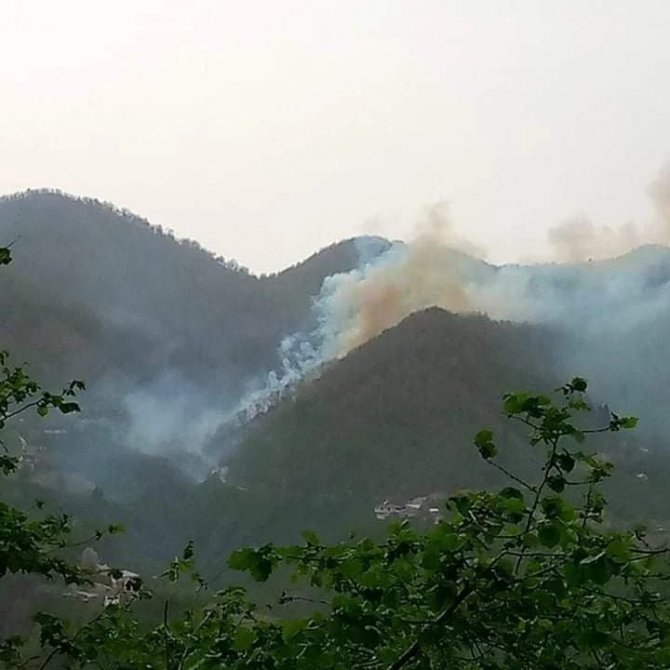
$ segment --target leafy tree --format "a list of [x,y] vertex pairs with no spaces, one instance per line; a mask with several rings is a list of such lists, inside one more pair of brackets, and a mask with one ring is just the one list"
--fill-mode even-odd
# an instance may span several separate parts
[[[61,578],[66,583],[81,584],[87,582],[88,576],[84,570],[66,558],[63,552],[73,545],[72,537],[73,525],[70,518],[63,514],[43,514],[39,516],[31,515],[3,501],[0,495],[0,578],[9,573],[38,575],[48,579]],[[80,411],[79,405],[74,399],[77,392],[85,389],[81,381],[72,381],[58,393],[47,392],[27,374],[26,366],[11,366],[8,352],[0,350],[0,430],[4,429],[9,421],[19,415],[32,410],[43,418],[52,410],[67,414]],[[23,456],[12,453],[4,442],[0,440],[0,475],[8,476],[19,470]],[[7,661],[15,656],[20,640],[12,638],[0,643],[0,661]],[[7,265],[12,261],[9,248],[0,248],[0,265]],[[37,507],[41,510],[44,504],[38,500]],[[101,537],[103,533],[96,533],[95,537]]]
[[[32,519],[27,514],[0,501],[0,577],[9,572],[35,573],[50,578],[60,575],[67,583],[81,579],[80,571],[75,567],[55,554],[53,550],[65,547],[71,530],[70,520],[65,516],[47,515],[39,519]],[[79,406],[73,399],[77,391],[85,389],[81,381],[73,381],[58,394],[45,391],[28,375],[24,366],[12,367],[9,361],[9,353],[0,350],[0,430],[5,428],[7,421],[31,409],[35,410],[40,417],[45,417],[52,408],[66,414],[79,411]],[[0,471],[6,476],[17,470],[21,460],[20,456],[13,455],[4,443],[0,441]],[[0,266],[12,262],[9,249],[0,247]]]
[[[492,430],[479,431],[474,445],[485,460],[506,473],[511,484],[499,491],[461,492],[448,499],[444,520],[424,531],[403,523],[393,525],[382,543],[360,538],[328,546],[308,531],[301,546],[247,548],[233,553],[228,564],[262,582],[289,569],[297,581],[308,585],[309,591],[285,592],[273,607],[259,607],[249,601],[243,588],[229,588],[214,595],[207,604],[173,616],[166,600],[162,621],[146,626],[139,620],[136,603],[107,607],[90,622],[76,629],[53,617],[40,616],[41,637],[47,659],[66,658],[69,668],[160,669],[170,670],[354,668],[384,670],[448,668],[462,670],[596,668],[667,668],[670,664],[670,608],[663,592],[668,577],[666,548],[654,546],[641,529],[613,530],[608,527],[605,500],[598,486],[610,474],[611,466],[581,446],[588,434],[634,428],[636,419],[612,414],[607,425],[588,429],[579,416],[590,409],[585,399],[586,381],[578,377],[557,391],[557,398],[526,393],[505,395],[504,414],[528,427],[530,448],[547,452],[536,481],[528,481],[495,462],[499,447]],[[172,582],[195,568],[191,544],[165,573]]]

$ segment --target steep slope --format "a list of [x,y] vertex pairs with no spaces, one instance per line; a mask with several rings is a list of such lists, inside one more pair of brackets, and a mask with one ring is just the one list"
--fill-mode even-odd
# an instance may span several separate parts
[[[235,499],[247,526],[242,528],[232,519],[227,522],[223,547],[262,539],[254,529],[261,529],[265,538],[295,538],[303,527],[315,528],[333,537],[352,528],[369,528],[374,521],[373,506],[385,500],[402,503],[415,496],[436,493],[448,495],[461,488],[478,488],[502,484],[501,474],[483,462],[472,445],[474,433],[482,427],[494,428],[500,442],[500,462],[520,475],[537,474],[537,456],[528,447],[525,431],[501,416],[502,393],[512,390],[550,390],[565,381],[557,373],[560,366],[555,356],[564,344],[560,335],[550,328],[493,321],[483,316],[460,316],[433,308],[412,315],[328,368],[319,379],[299,389],[298,393],[250,425],[239,449],[228,462],[227,495]],[[666,478],[670,472],[668,454],[648,454],[649,443],[641,443],[635,435],[592,437],[589,448],[604,452],[617,463],[615,513],[621,517],[665,525],[667,514]],[[603,407],[587,420],[601,425],[609,419]]]
[[436,308],[415,314],[326,369],[320,378],[300,388],[297,394],[248,426],[240,447],[228,462],[228,481],[224,484],[208,481],[209,493],[200,504],[219,508],[219,528],[194,523],[200,543],[216,554],[248,542],[295,539],[306,526],[333,538],[353,528],[369,528],[374,521],[373,506],[386,499],[401,502],[417,495],[436,493],[448,494],[459,488],[491,484],[500,480],[495,471],[482,463],[471,444],[474,432],[485,425],[498,429],[509,447],[502,459],[526,470],[528,450],[520,451],[519,434],[499,414],[502,392],[520,387],[549,388],[556,385],[544,344],[543,329],[493,322],[483,316],[458,316]]
[[[0,273],[0,347],[9,349],[17,361],[30,360],[34,376],[52,385],[73,378],[85,379],[89,391],[81,398],[85,410],[80,423],[70,420],[66,438],[58,440],[36,427],[24,426],[21,433],[49,451],[53,466],[73,472],[104,488],[106,494],[122,494],[124,486],[115,478],[119,462],[114,453],[132,459],[132,449],[168,456],[187,468],[203,468],[196,458],[200,447],[228,407],[234,406],[251,381],[277,364],[276,346],[284,335],[309,322],[312,296],[317,293],[325,275],[350,270],[358,263],[357,242],[351,239],[329,247],[306,261],[272,277],[260,278],[188,241],[180,240],[134,215],[107,204],[48,191],[31,191],[0,199],[0,244],[12,244],[14,262]],[[54,424],[48,430],[66,430]]]
[[546,372],[551,363],[545,359],[539,329],[494,322],[482,316],[459,316],[434,308],[415,314],[331,366],[324,375],[251,427],[251,433],[230,464],[231,478],[244,485],[257,484],[289,491],[349,494],[355,492],[370,496],[406,495],[428,489],[467,485],[468,472],[478,464],[470,447],[473,428],[498,421],[500,398],[505,390],[529,386],[545,388],[556,381]]
[[[318,292],[322,279],[333,272],[350,270],[357,262],[354,241],[339,244],[274,277],[261,279],[199,247],[196,242],[175,240],[173,236],[126,211],[91,200],[79,199],[52,192],[33,191],[0,200],[0,240],[13,243],[14,264],[4,272],[1,305],[5,314],[2,339],[29,352],[44,350],[52,367],[54,354],[67,359],[73,374],[92,379],[105,372],[105,367],[124,366],[126,371],[145,377],[173,367],[201,382],[216,375],[218,384],[237,389],[241,381],[272,366],[279,337],[309,316],[310,296]],[[118,347],[104,338],[112,332]],[[101,343],[101,352],[87,351],[87,344],[94,350]]]
[[382,254],[390,248],[390,242],[384,238],[364,236],[337,243],[323,249],[303,261],[276,274],[262,277],[264,288],[275,304],[281,305],[281,312],[277,316],[285,333],[296,329],[296,323],[299,329],[304,330],[309,329],[310,325],[305,306],[305,295],[317,296],[326,277],[352,270]]
[[[389,244],[376,238],[344,241],[276,275],[260,278],[109,205],[48,192],[31,192],[0,200],[0,243],[13,242],[14,263],[0,272],[0,345],[33,362],[35,376],[54,381],[80,376],[89,383],[81,419],[43,424],[21,423],[17,431],[46,464],[23,493],[56,501],[83,519],[125,522],[129,532],[119,561],[164,561],[194,536],[203,555],[215,563],[232,547],[274,539],[287,541],[309,526],[334,537],[353,527],[367,528],[374,522],[373,505],[385,499],[401,502],[415,495],[497,483],[497,474],[480,461],[472,446],[472,434],[483,425],[497,429],[506,446],[501,457],[516,468],[529,468],[526,444],[499,413],[501,393],[518,388],[550,389],[572,374],[610,375],[622,390],[614,399],[646,401],[650,389],[664,403],[668,393],[666,365],[647,375],[650,354],[667,350],[669,258],[665,250],[645,250],[607,265],[573,267],[495,268],[466,258],[474,276],[512,286],[533,319],[548,326],[496,322],[482,316],[458,316],[435,308],[418,312],[324,369],[322,375],[239,432],[240,448],[230,459],[226,484],[214,476],[199,486],[184,475],[184,469],[203,471],[197,455],[250,380],[277,364],[276,345],[285,333],[310,328],[310,304],[326,276],[357,267],[362,254],[380,254]],[[652,468],[632,443],[628,464],[634,486],[643,486],[635,473],[649,473],[644,490],[635,489],[631,506],[664,509],[666,467],[659,454]],[[617,327],[619,315],[641,310],[637,295],[645,297],[644,321],[628,319],[625,339]],[[619,374],[624,361],[640,362],[638,373]],[[613,318],[595,323],[592,316],[602,304]],[[624,285],[627,298],[620,303],[610,300]],[[594,344],[608,355],[594,357]],[[616,407],[638,411],[624,401]],[[552,318],[541,317],[546,306]]]

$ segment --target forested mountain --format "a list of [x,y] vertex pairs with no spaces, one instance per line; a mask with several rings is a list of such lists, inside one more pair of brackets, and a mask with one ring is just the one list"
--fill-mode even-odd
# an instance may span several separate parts
[[[452,493],[462,487],[476,487],[500,481],[495,472],[483,464],[472,447],[473,425],[498,428],[511,451],[503,455],[503,462],[514,463],[522,472],[533,464],[519,462],[523,435],[500,414],[501,393],[510,388],[551,388],[559,383],[551,368],[549,334],[542,328],[494,322],[483,316],[458,316],[436,308],[417,313],[339,361],[328,364],[320,377],[298,389],[278,406],[240,429],[243,436],[238,450],[226,460],[226,482],[216,473],[199,485],[181,479],[165,464],[140,487],[135,483],[139,476],[117,465],[136,491],[132,498],[114,512],[129,527],[125,541],[133,545],[135,556],[170,557],[189,536],[195,540],[205,567],[214,573],[221,556],[240,546],[273,540],[294,541],[306,526],[334,539],[350,529],[368,530],[375,525],[374,505],[386,499],[402,502],[417,495]],[[85,503],[71,508],[80,516],[88,516]]]
[[[24,444],[33,469],[15,479],[10,493],[19,504],[44,497],[88,523],[119,521],[126,526],[126,536],[103,544],[107,559],[153,571],[193,537],[206,564],[213,568],[230,549],[250,543],[294,539],[305,526],[332,536],[374,524],[374,505],[386,499],[402,502],[416,495],[447,494],[461,487],[485,486],[495,481],[495,473],[481,464],[472,447],[472,431],[485,426],[499,430],[509,448],[500,456],[522,470],[527,466],[516,450],[522,437],[498,412],[503,392],[520,388],[549,389],[565,381],[565,350],[581,350],[579,328],[566,335],[558,323],[497,322],[481,315],[460,316],[436,308],[417,312],[342,358],[326,364],[267,413],[236,427],[234,453],[220,443],[228,428],[224,419],[243,393],[278,364],[277,345],[285,335],[312,327],[311,305],[325,277],[357,267],[362,259],[373,258],[389,246],[383,239],[367,238],[339,243],[276,275],[258,277],[125,211],[97,202],[41,191],[0,199],[0,243],[12,243],[13,263],[2,272],[0,346],[32,362],[34,374],[49,383],[77,377],[88,382],[81,418],[19,424],[12,436],[16,444]],[[530,305],[541,304],[545,294],[582,310],[573,321],[586,323],[591,303],[572,299],[576,272],[595,277],[591,268],[541,268],[531,276],[486,266],[486,278],[512,282]],[[626,486],[636,494],[631,509],[663,510],[666,463],[659,454],[652,469],[639,444],[615,441],[614,457],[626,461]],[[666,253],[642,253],[643,272],[635,256],[611,266],[612,276],[628,272],[640,286],[666,290]],[[208,456],[218,455],[224,469],[198,482],[190,474],[203,474],[201,454],[206,446]],[[614,353],[624,347],[606,321],[597,334]],[[657,343],[666,317],[646,322],[646,337]],[[602,291],[597,281],[589,292],[598,299]]]
[[[481,461],[473,446],[473,426],[493,428],[506,446],[500,456],[501,462],[521,472],[534,467],[522,445],[526,432],[508,421],[500,412],[501,397],[507,390],[555,388],[563,382],[556,354],[562,345],[560,333],[546,327],[492,321],[484,316],[461,316],[434,308],[415,314],[329,367],[323,375],[248,427],[246,437],[228,463],[230,484],[263,491],[276,503],[267,532],[290,525],[296,533],[300,524],[318,528],[337,527],[342,530],[366,518],[371,519],[374,504],[387,499],[401,503],[413,497],[433,493],[452,494],[460,488],[487,487],[498,481],[497,473]],[[668,470],[667,458],[656,455],[652,462],[638,442],[609,439],[600,446],[622,465],[619,482],[646,497],[628,506],[630,518],[648,512],[650,516],[664,514],[663,482]],[[607,421],[607,410],[603,408],[591,417],[592,426]]]
[[[86,380],[88,391],[82,401],[86,411],[81,421],[69,423],[67,437],[53,433],[33,435],[26,426],[23,437],[47,447],[54,465],[82,476],[111,494],[128,490],[117,475],[119,467],[138,450],[150,454],[168,454],[183,466],[203,468],[196,454],[223,414],[236,404],[242,394],[278,363],[277,347],[282,337],[302,326],[309,327],[312,300],[325,276],[357,266],[361,241],[351,240],[332,245],[302,263],[270,277],[257,277],[232,262],[215,256],[192,241],[175,239],[173,235],[124,210],[89,199],[80,199],[50,191],[30,191],[0,199],[0,242],[11,245],[14,261],[0,278],[0,348],[9,349],[18,361],[30,359],[33,373],[48,384],[74,378]],[[367,243],[381,252],[386,243],[379,239]]]
[[92,383],[106,375],[128,374],[142,381],[175,369],[188,378],[236,393],[245,380],[272,367],[278,340],[309,317],[310,297],[317,294],[324,276],[352,269],[358,262],[355,240],[333,245],[302,263],[270,277],[258,278],[233,262],[215,256],[190,240],[176,240],[173,235],[130,213],[93,200],[79,199],[50,191],[31,191],[0,199],[0,238],[5,245],[11,243],[15,261],[3,277],[0,308],[4,314],[0,338],[18,354],[30,352],[37,365],[45,364],[45,372],[82,377]]
[[[543,341],[544,329],[493,321],[483,316],[460,316],[435,308],[414,314],[329,367],[323,375],[249,428],[249,435],[230,462],[231,477],[243,485],[259,485],[292,494],[321,496],[354,495],[368,498],[402,496],[467,485],[478,460],[470,448],[472,425],[499,424],[499,401],[506,389],[557,386]],[[286,462],[294,464],[290,470],[279,466]]]
[[46,500],[48,509],[72,511],[85,527],[115,522],[126,526],[124,540],[101,545],[106,560],[153,572],[179,550],[209,499],[191,475],[200,448],[221,417],[278,362],[276,349],[282,337],[300,327],[310,327],[312,301],[326,276],[356,268],[363,253],[380,253],[389,243],[376,239],[339,242],[276,275],[257,277],[234,262],[215,256],[192,241],[181,240],[127,211],[105,203],[42,189],[0,198],[0,246],[11,246],[14,261],[0,276],[0,350],[9,349],[16,364],[29,359],[31,373],[50,388],[72,378],[86,380],[81,417],[51,417],[44,423],[26,417],[3,436],[8,446],[24,455],[20,473],[4,487],[7,498],[29,508],[37,497]]

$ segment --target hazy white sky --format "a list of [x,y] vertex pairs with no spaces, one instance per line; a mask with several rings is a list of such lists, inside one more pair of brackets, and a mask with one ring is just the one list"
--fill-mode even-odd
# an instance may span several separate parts
[[670,155],[670,0],[265,0],[58,0],[0,0],[0,193],[45,185],[114,202],[257,270],[273,270],[290,263],[335,240],[364,232],[404,237],[423,208],[439,200],[449,200],[457,232],[488,248],[494,260],[518,259],[542,251],[547,228],[577,213],[586,213],[598,223],[616,225],[651,216],[645,188]]

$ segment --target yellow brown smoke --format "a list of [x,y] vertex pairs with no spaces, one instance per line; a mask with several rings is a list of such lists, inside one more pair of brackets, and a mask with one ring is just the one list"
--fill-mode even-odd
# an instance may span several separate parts
[[420,224],[415,239],[400,249],[393,250],[380,262],[367,268],[362,274],[343,276],[339,282],[332,307],[348,315],[337,339],[335,355],[340,357],[391,327],[413,312],[432,306],[437,306],[456,312],[468,311],[471,307],[454,254],[454,246],[462,247],[467,245],[454,237],[446,215],[446,207],[440,203],[429,210],[425,221]]
[[[327,357],[340,357],[395,325],[412,313],[435,305],[454,312],[483,311],[495,318],[507,318],[510,310],[514,313],[516,296],[495,286],[478,286],[469,282],[465,256],[457,250],[481,257],[481,253],[454,236],[444,204],[438,204],[428,211],[413,240],[388,252],[379,260],[360,271],[332,277],[326,307],[329,323],[334,325]],[[548,237],[552,247],[552,262],[578,262],[616,257],[644,244],[670,244],[670,163],[659,174],[649,191],[658,216],[652,224],[641,227],[631,224],[617,228],[598,226],[583,218],[573,219],[551,230]]]
[[596,225],[586,217],[582,216],[572,218],[551,229],[549,233],[549,241],[552,248],[552,260],[563,262],[583,262],[589,260],[601,260],[618,256],[646,244],[670,245],[670,162],[659,173],[649,189],[649,193],[655,208],[657,217],[655,221],[648,225],[641,226],[630,223],[615,228]]

